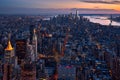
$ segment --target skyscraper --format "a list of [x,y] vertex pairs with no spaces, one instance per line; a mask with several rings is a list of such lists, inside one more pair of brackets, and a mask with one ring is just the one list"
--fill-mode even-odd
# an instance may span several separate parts
[[32,25],[29,27],[30,35],[30,44],[32,44],[32,42],[34,31],[33,33],[34,29],[34,25]]
[[21,40],[16,40],[16,55],[18,58],[18,64],[20,64],[22,59],[25,59],[27,52],[27,41],[24,39],[19,39]]
[[30,58],[30,59],[33,63],[35,60],[35,56],[33,48],[33,46],[29,44],[27,44],[27,58],[26,59]]
[[12,64],[11,66],[12,62],[12,59],[14,55],[14,50],[12,46],[10,41],[10,37],[9,36],[7,47],[5,49],[4,60],[5,62],[3,63],[5,63],[3,67],[3,80],[12,80]]
[[3,80],[12,80],[12,65],[7,63],[5,65],[4,63],[3,75]]
[[37,52],[37,39],[36,30],[34,28],[34,32],[32,40],[33,49],[35,54],[35,60],[37,60],[38,53]]
[[10,58],[14,56],[14,51],[12,46],[10,40],[8,40],[8,44],[6,48],[5,47],[5,51],[4,58],[6,63],[10,63],[12,61],[9,59],[12,59]]

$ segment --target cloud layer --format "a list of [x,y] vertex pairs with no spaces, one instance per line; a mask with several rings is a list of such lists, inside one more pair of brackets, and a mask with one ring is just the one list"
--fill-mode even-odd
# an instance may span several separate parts
[[110,4],[120,4],[120,0],[81,0],[79,1],[90,3],[97,3]]

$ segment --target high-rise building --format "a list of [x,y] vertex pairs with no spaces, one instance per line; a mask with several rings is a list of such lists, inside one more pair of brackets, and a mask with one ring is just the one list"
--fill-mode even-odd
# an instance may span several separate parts
[[75,17],[75,21],[78,21],[78,11],[76,9]]
[[76,10],[75,18],[76,17],[77,19],[78,15],[78,11]]
[[12,65],[11,65],[7,63],[5,65],[4,63],[3,74],[3,80],[12,80]]
[[7,47],[5,49],[4,59],[5,63],[4,61],[3,72],[3,80],[12,80],[12,67],[13,69],[12,65],[14,54],[14,50],[11,44],[10,39],[8,41]]
[[21,62],[21,60],[26,58],[27,50],[27,41],[24,39],[20,39],[22,40],[16,40],[16,55],[18,58],[18,64],[22,63]]
[[36,30],[34,28],[34,32],[32,42],[33,48],[35,55],[35,59],[36,61],[38,56],[37,49],[37,39]]
[[6,48],[5,49],[4,60],[5,58],[5,63],[10,63],[11,61],[11,59],[14,55],[14,50],[11,44],[10,40],[8,40],[8,44]]
[[32,25],[29,27],[30,35],[30,44],[32,44],[32,41],[34,33],[33,30],[34,32],[34,25]]
[[35,60],[35,56],[34,52],[33,47],[31,44],[27,44],[27,58],[31,58],[30,59],[33,63]]

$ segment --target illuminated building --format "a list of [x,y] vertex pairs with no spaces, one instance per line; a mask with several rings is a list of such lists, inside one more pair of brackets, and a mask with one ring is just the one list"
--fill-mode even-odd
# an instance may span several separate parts
[[37,37],[38,49],[39,53],[41,50],[42,43],[42,39],[41,28],[41,24],[39,24],[36,30],[37,35],[38,39]]
[[[26,45],[22,45],[26,47],[24,48],[26,52],[27,53],[22,56],[26,55],[25,56],[23,59],[22,61],[21,59],[21,75],[20,80],[36,80],[36,65],[34,62],[33,64],[35,56],[34,52],[35,54],[34,50],[34,46],[30,44],[27,44],[27,47]],[[36,38],[35,37],[35,39],[36,39]],[[25,43],[26,43],[26,42],[25,41]],[[36,46],[35,45],[35,47],[36,47]]]
[[11,44],[10,40],[8,40],[8,44],[6,48],[5,47],[5,51],[4,58],[6,63],[10,63],[11,61],[11,57],[15,56],[14,55],[14,50]]
[[16,40],[16,55],[18,58],[18,64],[22,63],[21,62],[21,60],[26,58],[27,50],[27,41],[24,39],[20,39],[22,40]]
[[11,44],[10,39],[8,41],[7,47],[5,49],[4,60],[5,62],[3,66],[3,80],[12,80],[12,70],[13,66],[12,65],[14,54],[14,50]]
[[35,62],[35,56],[33,48],[33,46],[29,44],[27,46],[27,57],[29,57],[33,63],[34,60]]
[[38,53],[37,52],[37,39],[36,30],[34,28],[34,32],[32,42],[34,52],[35,56],[35,60],[37,60]]

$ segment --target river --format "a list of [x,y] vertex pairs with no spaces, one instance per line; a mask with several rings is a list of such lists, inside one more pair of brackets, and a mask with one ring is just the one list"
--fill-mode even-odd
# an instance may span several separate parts
[[[89,19],[91,21],[89,22],[98,23],[102,25],[110,25],[110,21],[111,22],[109,18],[106,16],[84,16],[84,17]],[[118,22],[112,21],[111,25],[114,26],[120,26],[120,22]]]

